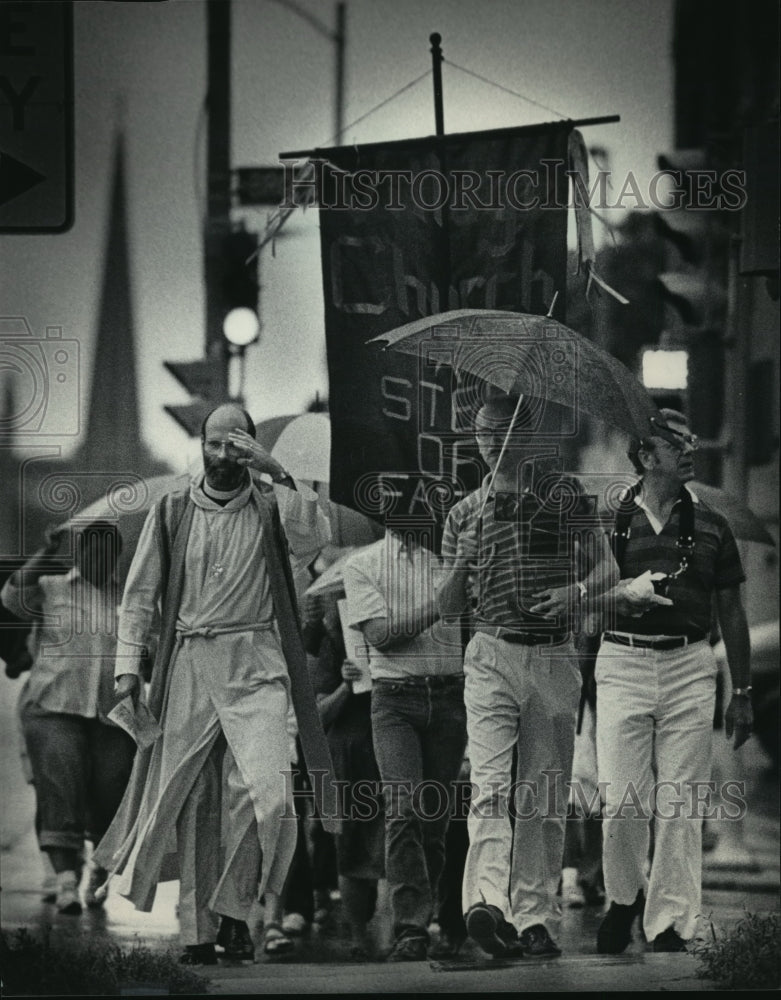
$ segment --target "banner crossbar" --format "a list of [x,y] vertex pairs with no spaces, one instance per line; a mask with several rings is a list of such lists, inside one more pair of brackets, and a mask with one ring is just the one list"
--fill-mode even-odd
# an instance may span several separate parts
[[448,133],[441,136],[433,135],[391,141],[318,148],[285,152],[279,154],[279,160],[305,158],[317,158],[319,153],[331,155],[342,152],[369,151],[379,149],[414,147],[431,143],[438,144],[453,141],[473,141],[550,131],[557,129],[571,129],[594,125],[615,123],[620,121],[620,114],[577,119],[563,119],[558,121],[521,126],[514,126],[474,132]]

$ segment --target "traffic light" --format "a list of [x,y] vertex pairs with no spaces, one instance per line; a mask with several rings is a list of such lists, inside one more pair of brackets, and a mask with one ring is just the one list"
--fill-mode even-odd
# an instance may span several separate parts
[[224,317],[235,308],[247,308],[257,314],[258,309],[259,287],[256,252],[257,248],[257,235],[241,229],[226,234],[222,241],[222,270],[219,291],[220,301]]
[[245,347],[257,338],[259,283],[256,251],[258,245],[256,235],[242,228],[218,235],[207,244],[207,331],[205,358],[186,362],[163,362],[166,368],[194,399],[188,404],[165,405],[165,409],[191,437],[199,435],[204,418],[215,406],[229,400],[229,366],[236,355],[241,355]]

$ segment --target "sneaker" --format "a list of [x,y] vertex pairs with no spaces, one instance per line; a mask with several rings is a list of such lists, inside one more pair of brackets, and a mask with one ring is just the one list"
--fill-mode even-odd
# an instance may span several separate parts
[[56,906],[59,912],[68,915],[81,915],[82,907],[78,892],[78,882],[76,872],[72,871],[64,871],[57,874]]
[[481,902],[470,907],[465,917],[466,926],[468,934],[485,952],[496,957],[519,957],[523,954],[515,928],[506,920],[498,907]]
[[107,895],[107,889],[106,884],[108,877],[108,873],[106,869],[92,864],[90,868],[87,886],[85,891],[84,900],[88,908],[93,909],[99,909],[104,905]]
[[556,957],[561,955],[561,950],[552,938],[544,924],[535,924],[521,932],[519,936],[519,942],[525,956],[530,957]]
[[301,936],[309,929],[309,923],[301,913],[293,912],[285,915],[282,922],[282,928],[284,932],[292,936]]
[[687,952],[686,943],[671,926],[656,936],[653,942],[652,948],[654,952]]
[[611,902],[609,909],[602,921],[597,934],[597,951],[601,954],[619,954],[623,952],[632,940],[632,925],[635,919],[642,911],[644,907],[644,893],[640,890],[633,904],[625,905]]
[[426,937],[422,936],[411,935],[400,938],[396,941],[386,959],[387,962],[420,961],[426,960],[428,944]]

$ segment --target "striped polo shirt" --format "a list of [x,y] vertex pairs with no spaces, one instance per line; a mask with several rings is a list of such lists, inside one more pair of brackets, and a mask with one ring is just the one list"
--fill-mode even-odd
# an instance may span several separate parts
[[[694,501],[694,553],[685,572],[670,582],[666,595],[673,601],[673,606],[656,606],[639,617],[616,615],[610,630],[628,632],[640,635],[686,635],[693,637],[708,635],[711,627],[713,591],[737,586],[746,580],[736,542],[726,519],[698,498],[693,490],[689,489]],[[681,563],[681,555],[677,545],[680,533],[680,500],[674,503],[669,519],[658,534],[639,502],[631,521],[630,532],[621,569],[621,579],[638,577],[647,570],[669,574],[677,571]]]
[[[531,596],[548,588],[573,584],[577,578],[574,541],[579,523],[585,527],[594,521],[590,504],[576,479],[555,473],[537,477],[537,486],[521,493],[488,492],[488,476],[479,489],[465,497],[450,510],[446,523],[442,543],[442,555],[446,567],[451,568],[456,558],[458,537],[462,532],[476,530],[479,554],[476,573],[471,573],[468,584],[473,624],[477,629],[482,625],[500,626],[544,637],[562,638],[567,632],[564,623],[531,613],[529,609],[539,601]],[[487,498],[482,518],[479,512],[487,493]]]

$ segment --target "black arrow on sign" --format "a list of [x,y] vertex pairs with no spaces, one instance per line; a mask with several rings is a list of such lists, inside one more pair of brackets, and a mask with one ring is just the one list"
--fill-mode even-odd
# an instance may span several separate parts
[[0,152],[0,206],[30,189],[45,179],[45,176],[36,170],[6,153]]

